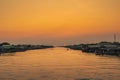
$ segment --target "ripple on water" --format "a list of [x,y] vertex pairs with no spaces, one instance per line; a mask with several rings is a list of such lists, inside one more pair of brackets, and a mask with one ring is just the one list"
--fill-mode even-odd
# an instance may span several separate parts
[[22,52],[23,53],[17,53],[13,56],[7,55],[5,53],[5,56],[0,56],[0,80],[120,80],[120,59],[116,57],[102,56],[97,56],[93,54],[85,54],[79,51],[70,50],[68,51],[64,48],[55,48],[53,49],[38,50]]
[[82,78],[80,79],[74,79],[77,80],[101,80],[103,79],[99,79],[87,78]]

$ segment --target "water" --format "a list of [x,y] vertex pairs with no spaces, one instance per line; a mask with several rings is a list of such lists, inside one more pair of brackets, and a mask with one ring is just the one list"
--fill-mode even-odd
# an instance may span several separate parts
[[120,57],[110,56],[97,56],[93,54],[87,54],[80,52],[82,51],[68,50],[64,48],[54,48],[52,49],[35,50],[31,51],[21,52],[10,54],[5,54],[1,56],[0,57],[0,80],[120,80]]

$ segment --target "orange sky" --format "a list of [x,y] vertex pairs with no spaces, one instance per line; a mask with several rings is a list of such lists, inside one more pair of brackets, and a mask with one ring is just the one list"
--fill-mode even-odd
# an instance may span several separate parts
[[118,36],[118,40],[120,40],[119,38],[120,32],[120,0],[0,0],[0,33],[1,31],[0,37],[0,41],[6,41],[14,43],[25,43],[38,44],[36,43],[43,44],[53,44],[57,45],[78,43],[85,42],[93,42],[103,40],[113,40],[112,36],[115,32]]

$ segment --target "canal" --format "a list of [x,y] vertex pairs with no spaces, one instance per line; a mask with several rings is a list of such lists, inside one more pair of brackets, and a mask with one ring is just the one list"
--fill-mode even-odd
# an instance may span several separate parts
[[120,57],[112,56],[98,56],[94,54],[90,54],[82,53],[81,51],[69,50],[65,49],[67,48],[62,48],[58,47],[56,48],[47,49],[37,50],[33,50],[24,52],[10,53],[2,54],[0,57],[0,80],[120,80]]

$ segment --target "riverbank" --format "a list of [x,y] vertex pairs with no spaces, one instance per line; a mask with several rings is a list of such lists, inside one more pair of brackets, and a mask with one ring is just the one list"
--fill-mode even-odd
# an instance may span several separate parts
[[86,44],[72,45],[64,46],[64,47],[76,50],[81,50],[82,52],[91,53],[95,53],[97,55],[113,55],[120,56],[120,43],[118,42],[112,42],[114,43],[110,42],[99,42],[101,43],[90,44]]
[[29,50],[43,49],[49,48],[53,48],[53,46],[41,45],[15,45],[8,43],[1,43],[0,46],[0,54],[7,53],[21,52],[23,52]]

